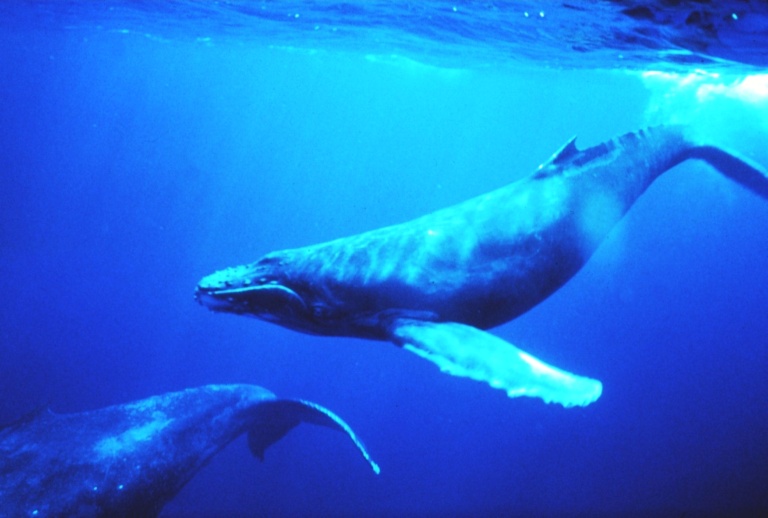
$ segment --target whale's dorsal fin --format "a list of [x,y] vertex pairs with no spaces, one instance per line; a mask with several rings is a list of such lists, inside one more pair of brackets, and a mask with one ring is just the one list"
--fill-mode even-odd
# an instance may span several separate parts
[[579,153],[575,143],[577,137],[574,136],[566,142],[560,149],[553,154],[549,160],[539,166],[540,171],[546,171],[550,166],[561,165],[568,161]]
[[577,137],[574,136],[566,142],[556,153],[554,153],[549,162],[555,164],[561,163],[566,161],[576,155],[579,151],[576,146],[575,142]]
[[394,321],[389,330],[391,339],[408,350],[436,364],[444,372],[461,377],[466,377],[488,383],[491,387],[504,390],[509,397],[527,396],[540,398],[549,403],[558,403],[564,406],[585,406],[595,401],[601,394],[602,384],[597,380],[576,375],[547,364],[494,335],[473,327],[458,323],[450,322],[441,323],[400,318]]

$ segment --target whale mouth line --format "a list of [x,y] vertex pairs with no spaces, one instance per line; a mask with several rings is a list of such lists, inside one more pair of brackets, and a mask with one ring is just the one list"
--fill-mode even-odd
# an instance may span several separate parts
[[291,313],[306,311],[306,303],[298,293],[288,287],[274,283],[262,285],[244,286],[218,289],[214,288],[198,288],[196,299],[202,304],[215,311],[232,311],[238,313],[250,313],[260,316],[274,312],[280,308],[284,310],[290,309]]
[[246,294],[266,289],[275,289],[284,291],[291,294],[296,295],[294,291],[283,286],[275,285],[263,285],[261,286],[247,286],[235,288],[215,289],[207,290],[208,294],[214,296],[226,296]]

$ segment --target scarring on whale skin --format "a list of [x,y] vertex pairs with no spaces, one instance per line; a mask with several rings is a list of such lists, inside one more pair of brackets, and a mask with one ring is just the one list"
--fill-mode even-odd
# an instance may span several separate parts
[[662,126],[627,134],[586,150],[577,150],[574,138],[529,176],[507,186],[411,221],[312,246],[270,253],[254,263],[222,270],[202,279],[196,289],[196,299],[211,310],[254,316],[304,333],[389,340],[437,364],[444,372],[479,380],[506,391],[509,396],[532,396],[567,406],[588,405],[601,395],[601,382],[550,366],[484,330],[517,317],[548,297],[580,270],[609,232],[658,176],[684,161],[697,158],[763,198],[768,198],[768,174],[759,166],[716,147],[700,144],[687,137],[684,126]]
[[247,433],[249,448],[254,455],[263,459],[264,451],[302,421],[337,429],[351,439],[377,474],[379,470],[348,425],[327,409],[308,401],[279,399],[267,390],[253,385],[211,385],[152,397],[143,400],[77,414],[57,415],[44,410],[0,429],[0,517],[154,517],[214,455],[241,434]]

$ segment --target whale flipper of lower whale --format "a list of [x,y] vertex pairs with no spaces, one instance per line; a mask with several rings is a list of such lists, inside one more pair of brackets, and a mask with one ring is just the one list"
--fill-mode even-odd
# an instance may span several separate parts
[[40,412],[0,429],[0,517],[28,516],[151,517],[156,515],[213,456],[238,436],[247,431],[251,452],[263,460],[264,450],[302,422],[322,425],[342,432],[350,438],[377,474],[379,469],[348,425],[329,410],[310,402],[278,399],[266,389],[250,385],[210,385],[82,413],[58,415],[46,411]]
[[441,323],[404,319],[397,319],[390,329],[393,342],[418,355],[436,364],[442,371],[455,376],[465,377],[489,383],[492,387],[506,391],[509,397],[525,396],[538,397],[548,403],[559,403],[566,407],[587,405],[598,399],[602,391],[602,385],[599,381],[570,373],[547,364],[498,337],[473,327],[457,323]]
[[538,305],[575,275],[636,201],[659,176],[686,160],[700,160],[764,199],[768,199],[768,174],[763,167],[728,151],[693,139],[685,126],[660,126],[626,134],[580,151],[573,138],[533,173],[504,187],[410,221],[311,246],[273,252],[255,262],[215,272],[199,281],[195,298],[211,310],[253,316],[295,330],[316,335],[343,336],[392,341],[440,366],[445,372],[486,382],[512,396],[532,396],[569,406],[589,404],[601,395],[601,383],[545,364],[484,331],[509,321]]
[[303,422],[322,426],[342,432],[349,437],[376,474],[380,474],[380,469],[377,463],[373,461],[366,449],[353,430],[341,418],[331,411],[315,403],[305,400],[278,400],[265,402],[256,409],[254,419],[248,432],[248,445],[253,455],[262,460],[266,449],[280,439],[292,429]]

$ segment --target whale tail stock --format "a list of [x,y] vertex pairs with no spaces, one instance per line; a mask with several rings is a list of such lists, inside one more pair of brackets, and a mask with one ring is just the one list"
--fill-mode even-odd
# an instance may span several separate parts
[[377,463],[373,461],[363,444],[350,427],[338,416],[329,410],[317,404],[303,400],[279,399],[265,402],[255,409],[256,417],[248,433],[248,443],[251,454],[263,461],[265,450],[283,437],[292,429],[303,422],[327,427],[342,432],[350,438],[376,474],[380,474],[380,469]]
[[729,150],[709,145],[697,145],[691,147],[686,154],[686,159],[698,159],[704,161],[725,176],[763,198],[768,199],[768,171],[760,165]]

